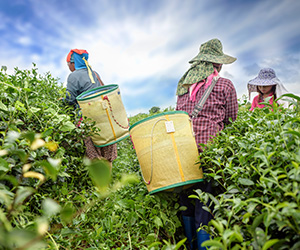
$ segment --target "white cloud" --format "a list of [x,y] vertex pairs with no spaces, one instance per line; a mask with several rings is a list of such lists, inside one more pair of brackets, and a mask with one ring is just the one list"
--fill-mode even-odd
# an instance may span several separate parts
[[18,43],[23,46],[28,46],[32,44],[32,41],[30,37],[26,36],[22,36],[18,39]]

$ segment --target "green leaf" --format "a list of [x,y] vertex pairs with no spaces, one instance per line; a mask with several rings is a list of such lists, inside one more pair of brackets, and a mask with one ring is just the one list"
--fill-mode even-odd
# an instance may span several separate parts
[[277,100],[279,100],[285,97],[289,97],[298,100],[296,101],[300,101],[300,97],[296,95],[290,93],[288,94],[284,94],[280,96]]
[[53,129],[51,128],[46,129],[44,132],[43,132],[41,137],[44,138],[51,135],[53,133]]
[[254,182],[252,180],[243,178],[239,178],[238,181],[240,184],[248,186],[254,185]]
[[0,174],[1,172],[1,171],[6,173],[10,168],[9,169],[9,165],[7,161],[2,158],[0,158]]
[[30,107],[30,111],[33,113],[35,113],[41,110],[40,108],[32,107]]
[[67,223],[68,223],[72,220],[73,216],[74,212],[75,214],[75,210],[72,205],[73,204],[68,203],[61,209],[60,214],[60,216],[62,220],[63,221]]
[[218,240],[208,240],[204,241],[201,245],[203,247],[212,247],[212,246],[217,248],[218,249],[225,249],[222,243],[217,241]]
[[282,133],[287,134],[295,135],[300,138],[300,133],[296,131],[292,130],[288,130],[290,131],[285,131]]
[[45,171],[47,175],[48,176],[55,181],[56,181],[57,176],[58,172],[58,169],[55,167],[49,162],[48,162],[50,158],[49,157],[48,161],[42,161],[41,164],[44,168]]
[[61,234],[62,236],[73,235],[77,233],[76,231],[69,228],[64,228],[61,230]]
[[[11,245],[12,246],[8,248],[11,249],[23,249],[22,247],[30,242],[33,242],[30,244],[30,249],[44,249],[46,246],[46,245],[43,241],[43,240],[38,237],[39,235],[35,232],[29,230],[23,229],[19,229],[15,228],[14,230],[9,233],[9,242]],[[29,248],[25,248],[28,249],[29,249]]]
[[220,222],[214,221],[216,220],[211,220],[210,223],[211,224],[216,228],[220,235],[222,235],[224,231],[224,228],[222,223]]
[[34,193],[36,191],[33,188],[29,187],[20,187],[17,191],[16,193],[15,204],[14,204],[16,207],[23,203],[25,199]]
[[6,205],[4,206],[9,207],[11,205],[13,196],[14,196],[14,193],[11,192],[5,189],[1,190],[3,189],[0,189],[0,203]]
[[270,239],[272,240],[268,240],[263,246],[262,250],[266,250],[271,248],[271,246],[272,246],[278,242],[280,240],[276,239]]
[[183,245],[186,241],[187,239],[186,238],[180,241],[176,244],[175,249],[176,250],[181,248],[182,245],[183,247]]
[[139,183],[140,181],[140,180],[137,175],[133,174],[123,174],[121,180],[122,185],[133,184]]
[[145,244],[149,245],[153,243],[157,240],[157,235],[155,233],[151,233],[149,234],[148,234],[145,240]]
[[163,224],[161,220],[158,216],[155,216],[153,220],[155,224],[158,228],[163,226]]
[[153,249],[151,248],[157,249],[154,247],[160,246],[158,245],[162,245],[162,243],[160,242],[154,242],[148,246],[148,249]]
[[3,104],[0,100],[0,109],[5,111],[9,111],[8,110],[5,104]]
[[256,216],[251,227],[252,231],[254,232],[255,230],[260,224],[263,220],[264,216],[264,214],[259,214],[261,215]]
[[107,188],[110,182],[111,178],[111,169],[110,164],[107,160],[101,159],[103,160],[97,160],[91,161],[91,162],[88,166],[89,174],[95,185],[100,189]]
[[69,132],[75,129],[75,125],[70,121],[68,121],[64,123],[60,128],[61,131],[65,132]]
[[30,143],[31,145],[34,140],[35,140],[36,136],[35,132],[28,132],[24,134],[23,133],[23,137],[27,139]]
[[58,213],[59,211],[60,213],[61,208],[59,204],[53,200],[49,198],[46,198],[42,203],[42,207],[45,215],[49,217]]

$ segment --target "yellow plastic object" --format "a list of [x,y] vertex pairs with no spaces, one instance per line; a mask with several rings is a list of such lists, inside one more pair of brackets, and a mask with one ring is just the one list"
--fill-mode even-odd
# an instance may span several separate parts
[[92,139],[96,147],[102,147],[110,145],[115,143],[129,136],[129,123],[127,115],[121,99],[120,91],[118,85],[112,84],[95,88],[85,92],[80,95],[76,98],[78,103],[80,106],[83,116],[90,118],[96,122],[96,126],[100,129],[100,133],[92,135]]
[[202,170],[197,163],[198,159],[198,151],[192,127],[191,121],[187,113],[182,111],[171,111],[152,116],[138,122],[132,125],[129,130],[135,149],[145,183],[150,194],[162,191],[177,191],[198,182],[203,181],[203,175]]

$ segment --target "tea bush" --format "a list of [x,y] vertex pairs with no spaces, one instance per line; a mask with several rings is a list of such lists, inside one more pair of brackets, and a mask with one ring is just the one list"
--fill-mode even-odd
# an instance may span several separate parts
[[[138,249],[159,246],[159,248],[179,248],[183,243],[181,229],[181,224],[177,216],[179,208],[176,197],[172,195],[165,194],[150,196],[139,174],[138,162],[133,148],[130,139],[124,140],[118,143],[118,157],[113,163],[111,183],[103,189],[101,185],[89,170],[93,166],[103,167],[103,162],[91,162],[85,159],[85,150],[83,138],[94,132],[98,132],[91,121],[85,118],[80,127],[76,126],[79,120],[78,111],[63,104],[60,98],[65,95],[65,89],[48,72],[45,76],[38,75],[38,70],[34,64],[32,70],[20,70],[16,67],[13,75],[7,74],[4,66],[0,73],[0,83],[2,90],[0,97],[0,133],[0,249]],[[150,114],[140,114],[130,119],[132,124]]]
[[208,194],[203,194],[198,190],[198,197],[205,202],[210,198],[213,206],[207,209],[214,214],[214,219],[207,229],[213,234],[214,239],[204,244],[214,249],[300,249],[300,170],[299,166],[300,158],[300,130],[299,103],[300,97],[290,94],[286,96],[294,99],[295,109],[285,109],[275,106],[273,111],[268,107],[261,109],[256,109],[252,112],[240,109],[237,120],[220,133],[206,148],[200,156],[200,164],[208,168],[207,178],[213,181],[219,193],[214,197]]
[[[185,239],[182,229],[179,213],[181,209],[177,201],[177,195],[172,193],[149,195],[141,177],[138,160],[129,137],[118,143],[118,158],[114,161],[111,177],[104,161],[89,161],[85,157],[84,137],[98,131],[90,120],[85,119],[78,128],[78,111],[63,104],[60,99],[66,94],[63,86],[49,73],[43,76],[39,75],[35,64],[31,70],[20,70],[16,67],[14,75],[8,75],[4,66],[0,73],[0,84],[2,89],[0,99],[0,249],[185,249]],[[299,143],[299,97],[290,95],[295,101],[295,110],[285,110],[275,107],[273,112],[268,108],[248,112],[248,103],[244,100],[239,109],[238,119],[219,134],[200,156],[199,160],[202,166],[206,166],[210,170],[205,177],[214,182],[216,192],[215,197],[196,190],[195,195],[205,202],[210,198],[215,207],[207,207],[215,216],[208,229],[215,238],[205,243],[213,249],[299,249],[299,160],[300,156]],[[148,114],[139,114],[129,118],[131,124],[161,111],[159,107],[153,107]],[[111,179],[109,183],[98,181],[104,179]],[[162,112],[173,110],[172,106]],[[95,168],[102,171],[91,171]]]

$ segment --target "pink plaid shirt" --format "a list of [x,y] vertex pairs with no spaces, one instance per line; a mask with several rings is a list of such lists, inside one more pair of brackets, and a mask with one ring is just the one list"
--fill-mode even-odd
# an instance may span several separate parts
[[[200,111],[197,117],[193,119],[193,127],[197,144],[202,143],[206,144],[208,140],[218,132],[224,129],[224,124],[229,124],[229,118],[231,117],[234,122],[237,116],[238,106],[236,91],[232,82],[228,79],[222,78],[220,77],[209,96],[204,105],[202,111]],[[190,102],[189,92],[181,96],[178,96],[177,101],[176,110],[181,110],[187,112],[190,116],[195,106],[199,101],[205,91],[204,84],[199,90],[196,95],[196,102]]]

